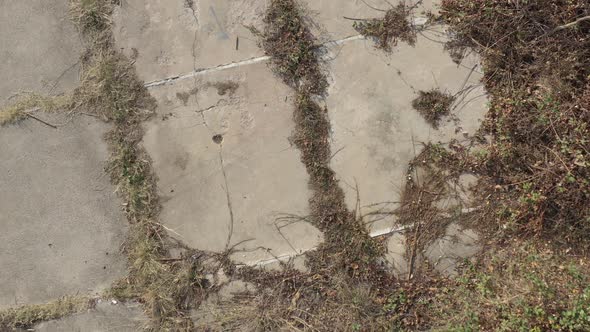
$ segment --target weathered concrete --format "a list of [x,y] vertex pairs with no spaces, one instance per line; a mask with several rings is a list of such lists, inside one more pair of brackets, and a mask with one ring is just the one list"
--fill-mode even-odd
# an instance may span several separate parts
[[425,251],[425,256],[438,272],[444,275],[453,276],[457,274],[457,266],[466,259],[472,257],[480,251],[482,247],[478,244],[479,236],[472,230],[463,228],[456,223],[452,223],[446,230],[445,236],[433,242]]
[[[250,239],[246,248],[264,247],[273,249],[273,254],[243,253],[237,255],[240,261],[263,260],[312,248],[317,242],[318,232],[308,225],[300,223],[278,232],[274,224],[278,212],[304,215],[307,207],[306,173],[298,158],[299,153],[288,144],[288,138],[292,129],[290,91],[270,75],[260,50],[247,26],[262,28],[261,20],[268,2],[261,0],[252,0],[240,2],[176,1],[170,3],[130,0],[115,14],[115,33],[118,46],[131,56],[136,56],[138,72],[144,80],[154,81],[181,76],[168,84],[151,87],[150,91],[159,101],[158,117],[146,126],[145,146],[153,158],[164,203],[162,219],[170,233],[194,247],[212,250],[225,250],[231,222],[226,191],[227,186],[234,216],[231,244]],[[417,92],[435,87],[455,93],[474,84],[480,79],[474,59],[469,59],[461,68],[454,64],[439,42],[444,35],[444,30],[428,29],[413,48],[400,43],[391,56],[375,49],[371,40],[358,39],[331,46],[332,60],[327,63],[331,74],[331,85],[327,102],[333,129],[332,151],[337,152],[331,163],[342,181],[350,208],[356,201],[355,185],[359,186],[363,214],[385,212],[367,219],[375,233],[394,227],[394,219],[389,212],[394,210],[404,184],[407,164],[420,149],[420,142],[447,141],[474,132],[485,109],[483,99],[469,100],[483,91],[478,87],[460,96],[454,114],[460,122],[444,122],[438,130],[432,129],[410,105]],[[303,1],[313,20],[318,23],[314,30],[322,41],[337,40],[357,35],[350,21],[342,17],[380,17],[383,13],[372,8],[388,9],[387,1],[352,1],[341,3],[326,1]],[[218,96],[211,84],[229,80],[240,82],[235,95]],[[435,1],[425,1],[416,11],[417,17],[423,11],[436,9]],[[260,59],[216,71],[216,66],[255,58]],[[217,133],[224,137],[222,144],[215,143],[212,138]],[[204,68],[212,68],[193,76],[182,76]],[[220,155],[224,160],[226,177],[223,176]],[[258,155],[277,155],[269,161]]]
[[149,322],[148,318],[145,316],[140,305],[132,303],[124,304],[115,304],[105,301],[97,304],[95,308],[84,313],[74,315],[58,320],[41,323],[34,327],[34,331],[41,332],[61,332],[65,331],[70,332],[134,332],[143,331]]
[[116,279],[125,275],[125,260],[119,249],[125,238],[126,222],[113,187],[103,169],[108,156],[107,148],[102,138],[108,126],[91,117],[76,117],[69,119],[65,116],[37,114],[53,124],[67,123],[56,130],[34,120],[27,120],[18,125],[0,128],[0,198],[0,225],[2,229],[0,237],[0,307],[45,302],[64,295],[97,292],[109,286]]
[[401,233],[395,233],[387,239],[387,251],[386,258],[390,265],[391,270],[393,271],[395,275],[399,277],[403,277],[407,276],[408,271],[409,267],[408,261],[406,258],[406,241],[405,236]]
[[[115,27],[114,31],[117,43],[127,55],[138,58],[136,64],[140,77],[148,82],[189,73],[193,70],[212,67],[262,56],[263,52],[258,46],[257,38],[248,28],[253,27],[259,30],[263,28],[262,18],[269,2],[264,0],[226,1],[202,0],[177,0],[164,2],[156,0],[127,0],[115,12],[114,17]],[[313,22],[312,30],[321,42],[336,40],[358,35],[352,26],[352,22],[343,17],[360,18],[380,17],[384,13],[373,8],[385,10],[397,1],[362,1],[302,0],[301,4]],[[433,0],[426,0],[416,11],[417,17],[424,11],[436,9]]]
[[[379,18],[383,16],[385,11],[402,2],[410,6],[418,1],[391,0],[387,1],[383,0],[355,0],[345,1],[323,0],[302,0],[301,2],[314,23],[312,27],[313,33],[323,42],[330,40],[337,40],[352,36],[358,35],[358,33],[353,27],[353,21],[345,18],[360,19],[364,19]],[[430,11],[436,11],[436,0],[424,0],[414,11],[414,15],[410,19],[412,20],[417,17],[424,17],[423,12]],[[367,41],[366,48],[373,48],[373,44]]]
[[2,0],[0,4],[0,71],[3,78],[0,82],[0,106],[11,95],[26,90],[48,93],[63,92],[77,85],[78,59],[82,48],[78,35],[70,21],[67,15],[67,1],[59,0],[30,0],[26,1],[12,0]]
[[[308,176],[299,158],[299,151],[289,143],[288,139],[293,129],[291,91],[277,80],[263,63],[209,74],[206,78],[178,81],[174,84],[151,88],[151,93],[159,102],[158,115],[146,125],[144,145],[153,159],[153,166],[158,176],[163,206],[161,219],[172,235],[196,248],[217,251],[225,250],[231,231],[230,247],[241,242],[240,249],[259,250],[239,252],[233,257],[240,263],[268,259],[289,253],[293,254],[312,248],[319,242],[320,232],[305,222],[295,222],[292,218],[282,219],[286,213],[303,217],[307,214],[309,191],[307,187]],[[225,91],[213,85],[234,83],[235,91]],[[270,248],[273,254],[268,253],[261,248]]]
[[[73,117],[37,112],[36,116],[58,126],[56,130],[31,119],[12,126],[0,128],[0,225],[0,307],[44,302],[66,295],[99,292],[125,273],[125,263],[120,247],[125,238],[126,222],[113,187],[103,169],[109,153],[103,139],[107,126],[88,116]],[[55,0],[19,1],[9,0],[0,2],[0,69],[3,79],[0,83],[0,105],[7,103],[7,99],[15,93],[25,90],[51,94],[66,91],[78,84],[76,63],[81,52],[79,38],[67,15],[67,1]]]
[[435,207],[452,214],[460,213],[460,211],[469,211],[469,209],[474,208],[474,196],[471,189],[477,182],[477,176],[470,174],[463,174],[455,181],[451,181],[447,182],[446,195],[441,196],[438,201],[434,202]]
[[357,195],[355,188],[358,185],[363,214],[379,211],[385,213],[378,218],[372,217],[368,221],[379,219],[373,226],[373,230],[394,227],[394,218],[386,213],[395,209],[404,185],[408,163],[421,151],[423,142],[448,142],[454,138],[462,140],[465,135],[473,134],[479,126],[486,110],[482,87],[477,87],[459,97],[452,113],[459,121],[451,121],[452,116],[444,119],[438,130],[432,128],[411,105],[419,90],[440,89],[454,94],[472,85],[477,85],[481,75],[472,71],[474,60],[470,59],[469,65],[457,66],[443,50],[443,45],[420,36],[414,48],[400,42],[391,56],[373,49],[367,50],[363,40],[349,42],[332,51],[336,57],[330,64],[333,81],[330,86],[327,104],[332,125],[332,151],[337,152],[332,161],[332,166],[338,175],[345,190],[349,207],[355,207]]
[[262,55],[262,51],[258,48],[256,40],[245,26],[260,25],[264,9],[264,1],[256,0],[236,1],[194,0],[175,0],[171,1],[149,0],[127,0],[116,12],[114,16],[115,27],[114,31],[117,43],[125,53],[132,55],[137,50],[137,58],[136,67],[141,78],[147,81],[155,80],[186,73],[198,68],[205,68]]

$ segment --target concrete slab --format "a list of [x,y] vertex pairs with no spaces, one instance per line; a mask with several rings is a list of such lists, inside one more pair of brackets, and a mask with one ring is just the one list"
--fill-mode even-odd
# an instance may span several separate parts
[[408,272],[409,268],[409,263],[406,257],[406,240],[405,236],[401,233],[395,233],[387,239],[387,253],[385,257],[389,264],[391,269],[395,275],[402,278],[407,277]]
[[[136,58],[136,67],[141,78],[147,82],[154,81],[185,74],[198,69],[208,68],[263,56],[264,52],[258,46],[258,40],[247,27],[253,26],[260,30],[263,26],[262,20],[269,1],[265,0],[227,1],[201,0],[176,0],[164,2],[157,0],[126,0],[113,14],[115,37],[117,44],[127,55]],[[372,8],[388,9],[391,5],[385,0],[362,1],[302,0],[301,3],[308,14],[313,32],[321,42],[336,40],[358,35],[352,25],[352,21],[343,17],[364,18],[380,17],[384,13]],[[421,12],[434,8],[434,0],[427,0],[415,10],[415,16],[421,16]]]
[[440,209],[455,214],[461,211],[469,211],[469,209],[474,208],[474,195],[471,188],[477,183],[478,179],[474,174],[462,174],[454,181],[448,181],[446,188],[446,195],[441,196],[433,205]]
[[[270,76],[264,60],[216,69],[220,65],[263,56],[245,25],[253,25],[261,29],[261,20],[268,2],[261,0],[225,2],[178,0],[167,4],[154,0],[144,1],[130,0],[115,13],[115,33],[118,45],[131,56],[137,57],[137,66],[141,77],[148,81],[180,76],[167,84],[152,87],[151,91],[160,102],[158,118],[146,126],[145,146],[153,157],[164,199],[163,221],[172,233],[194,247],[213,250],[224,250],[230,230],[226,188],[235,196],[248,197],[247,192],[259,197],[237,207],[235,199],[231,199],[234,216],[232,242],[256,238],[250,245],[273,249],[273,255],[254,253],[240,253],[242,262],[266,260],[276,256],[291,255],[313,247],[320,233],[304,224],[290,226],[291,239],[285,239],[273,223],[279,211],[290,210],[300,214],[306,210],[307,190],[301,189],[306,177],[294,150],[289,157],[272,158],[274,166],[254,160],[251,155],[264,151],[289,151],[288,137],[292,129],[290,91]],[[328,64],[333,76],[327,102],[333,127],[332,151],[338,152],[332,161],[346,191],[349,206],[354,207],[356,200],[355,182],[359,185],[363,214],[384,212],[377,217],[367,218],[375,233],[394,227],[394,219],[389,212],[394,210],[404,184],[407,164],[420,150],[420,142],[445,142],[474,133],[485,110],[485,98],[476,98],[484,90],[476,87],[459,96],[453,114],[436,130],[430,127],[410,105],[418,91],[436,87],[454,94],[477,83],[482,76],[477,71],[477,59],[468,59],[461,67],[454,64],[440,43],[445,32],[441,28],[429,30],[420,36],[415,49],[401,43],[390,56],[375,50],[371,41],[362,39],[331,46],[333,60]],[[357,35],[348,17],[379,17],[391,5],[386,1],[352,1],[341,3],[326,0],[314,1],[302,1],[317,26],[313,28],[322,41],[335,40]],[[297,204],[278,204],[279,210],[252,211],[252,206],[269,206],[265,201],[284,191],[297,198]],[[219,96],[212,85],[230,80],[241,85],[234,94]],[[437,9],[436,0],[424,1],[415,11],[416,16],[425,11]],[[260,183],[268,183],[268,176],[282,180],[261,190]],[[255,176],[238,177],[231,174],[255,170]],[[182,76],[201,68],[211,68],[192,76]],[[268,107],[284,109],[282,113],[265,111]],[[224,158],[226,173],[224,179],[220,156]],[[243,227],[240,218],[249,219]],[[261,127],[259,117],[267,119]],[[306,234],[314,234],[312,241]]]
[[97,304],[95,308],[87,312],[66,317],[62,319],[41,323],[34,327],[34,331],[41,332],[60,332],[64,331],[73,332],[131,332],[144,331],[149,322],[148,318],[144,314],[140,305],[131,303],[127,304],[115,304],[105,301]]
[[456,268],[462,261],[471,257],[478,253],[482,247],[478,244],[479,236],[472,230],[463,228],[455,223],[448,226],[444,237],[436,240],[425,250],[425,256],[438,272],[444,275],[453,276],[457,274]]
[[144,80],[150,81],[187,73],[197,68],[205,68],[262,55],[262,50],[258,48],[256,40],[245,26],[255,25],[260,26],[265,7],[265,1],[257,0],[233,1],[198,0],[174,0],[170,1],[150,0],[127,0],[116,11],[113,17],[115,24],[114,33],[117,44],[126,54],[137,56],[136,67],[140,77]]
[[103,169],[108,156],[107,146],[102,138],[108,127],[94,118],[85,116],[68,119],[65,115],[40,114],[49,123],[62,124],[57,130],[33,120],[27,120],[17,125],[0,128],[0,216],[0,281],[0,308],[15,305],[45,302],[64,295],[94,293],[109,287],[112,282],[125,274],[125,260],[119,249],[124,240],[127,224],[113,187]]
[[[366,48],[365,41],[352,41],[332,50],[335,59],[330,63],[332,77],[327,104],[332,125],[332,151],[337,152],[332,161],[332,167],[338,175],[345,190],[348,207],[354,208],[357,194],[355,188],[358,183],[363,215],[380,210],[379,220],[373,224],[373,229],[390,228],[394,226],[394,218],[386,213],[397,208],[404,185],[408,163],[422,150],[421,143],[432,142],[447,142],[455,138],[461,140],[476,131],[486,111],[483,87],[478,86],[481,74],[477,72],[476,59],[469,59],[461,66],[457,66],[443,50],[443,45],[420,35],[414,48],[400,42],[391,56],[380,51]],[[471,86],[476,86],[457,98],[453,115],[443,120],[438,130],[433,129],[410,105],[419,90],[439,89],[455,94]]]
[[[0,236],[0,307],[44,302],[66,295],[99,292],[125,273],[125,259],[119,252],[125,237],[126,223],[118,199],[103,168],[109,152],[102,138],[108,127],[91,117],[68,118],[63,115],[37,113],[36,116],[60,127],[54,129],[31,119],[12,126],[0,128],[0,226],[2,230]],[[48,94],[64,92],[78,85],[77,64],[82,47],[77,32],[70,22],[67,13],[68,2],[60,0],[40,0],[22,1],[8,0],[0,2],[0,72],[4,78],[0,83],[0,105],[8,103],[8,98],[15,93],[25,90]]]
[[66,91],[76,86],[78,78],[78,60],[82,47],[77,32],[69,20],[67,13],[68,2],[61,0],[31,0],[27,1],[11,0],[2,0],[0,4],[0,52],[0,72],[4,79],[0,80],[0,106],[5,103],[7,98],[15,93],[25,90],[47,93],[56,93]]
[[[238,262],[245,263],[268,259],[286,254],[295,254],[315,247],[321,239],[321,233],[309,224],[292,219],[291,215],[304,216],[308,214],[309,191],[307,185],[308,177],[298,150],[289,143],[289,137],[293,129],[291,91],[274,77],[264,63],[209,73],[204,77],[178,81],[171,85],[154,87],[149,90],[158,101],[158,116],[145,125],[144,144],[153,161],[153,166],[158,176],[163,206],[161,219],[172,235],[195,248],[217,251],[225,250],[229,239],[229,247],[241,243],[239,248],[247,251],[238,252],[234,257]],[[271,254],[262,248],[272,249]]]

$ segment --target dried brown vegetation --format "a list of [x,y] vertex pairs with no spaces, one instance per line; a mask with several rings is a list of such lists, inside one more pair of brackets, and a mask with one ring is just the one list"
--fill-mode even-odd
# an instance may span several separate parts
[[418,91],[418,97],[412,101],[412,105],[424,118],[427,122],[435,128],[438,128],[441,118],[450,114],[452,105],[455,99],[454,97],[448,93],[443,92],[438,89],[433,89],[428,91]]
[[290,0],[272,0],[264,17],[265,28],[261,35],[261,45],[267,55],[271,55],[272,68],[283,80],[287,84],[301,92],[320,95],[325,94],[328,83],[317,54],[319,45],[317,40],[310,30],[304,10],[297,2]]
[[408,18],[411,12],[411,8],[407,6],[402,2],[393,8],[386,11],[384,17],[364,20],[355,20],[353,27],[363,36],[375,39],[377,43],[376,47],[390,53],[395,45],[396,46],[399,40],[403,41],[411,45],[415,45],[417,32]]
[[442,17],[451,27],[455,37],[450,46],[457,54],[469,47],[481,54],[485,71],[485,85],[491,97],[491,107],[482,132],[492,134],[492,144],[479,154],[481,172],[496,205],[497,221],[504,227],[521,234],[554,234],[559,241],[585,243],[590,226],[590,171],[590,143],[588,139],[590,132],[590,84],[590,21],[580,21],[573,25],[564,26],[590,14],[590,4],[586,1],[558,1],[540,0],[517,3],[490,0],[478,2],[454,0],[445,0],[442,6]]
[[[89,111],[114,124],[107,136],[111,154],[107,170],[117,188],[118,193],[125,203],[125,211],[130,225],[129,236],[125,246],[129,264],[128,276],[117,283],[107,294],[123,300],[135,300],[143,303],[151,320],[150,328],[159,331],[183,331],[192,329],[192,322],[187,311],[205,297],[204,268],[201,263],[205,255],[186,248],[181,244],[170,239],[158,221],[160,206],[156,183],[149,156],[140,144],[143,134],[141,123],[152,116],[156,106],[154,101],[136,75],[133,63],[115,50],[109,19],[115,2],[106,0],[72,1],[72,14],[87,44],[87,50],[82,59],[82,85],[74,91],[72,108]],[[185,250],[180,259],[170,259],[169,250],[173,246]]]

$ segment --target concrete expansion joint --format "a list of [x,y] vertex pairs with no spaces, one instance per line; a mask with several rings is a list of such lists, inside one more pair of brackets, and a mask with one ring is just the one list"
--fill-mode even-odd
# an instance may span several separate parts
[[[281,262],[286,262],[297,257],[304,255],[309,252],[316,250],[316,248],[312,248],[299,253],[295,253],[282,255],[269,259],[259,260],[245,263],[243,266],[257,267],[261,267]],[[387,236],[402,232],[411,229],[415,226],[412,224],[401,226],[376,230],[372,231],[369,235],[371,238],[375,238],[383,236]]]
[[[260,56],[243,60],[215,66],[207,68],[195,68],[192,72],[184,74],[172,76],[167,78],[151,81],[144,84],[145,88],[150,88],[168,84],[176,81],[188,79],[207,74],[239,67],[246,66],[268,61],[272,57],[268,56]],[[349,42],[367,39],[361,35],[354,35],[340,39],[328,41],[322,44],[320,47],[326,48],[334,46],[342,45]],[[423,26],[427,23],[427,19],[423,17],[415,17],[413,21],[414,26]],[[193,58],[196,57],[193,50]]]

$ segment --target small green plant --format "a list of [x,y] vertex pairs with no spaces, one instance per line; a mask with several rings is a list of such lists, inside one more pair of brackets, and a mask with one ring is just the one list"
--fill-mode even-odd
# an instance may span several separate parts
[[399,293],[393,296],[388,298],[386,303],[383,307],[383,310],[388,313],[395,313],[402,306],[406,304],[408,300],[403,290],[402,289]]
[[561,313],[558,324],[554,325],[554,328],[571,331],[581,331],[590,329],[590,286],[583,291],[583,292],[577,300],[572,308]]

